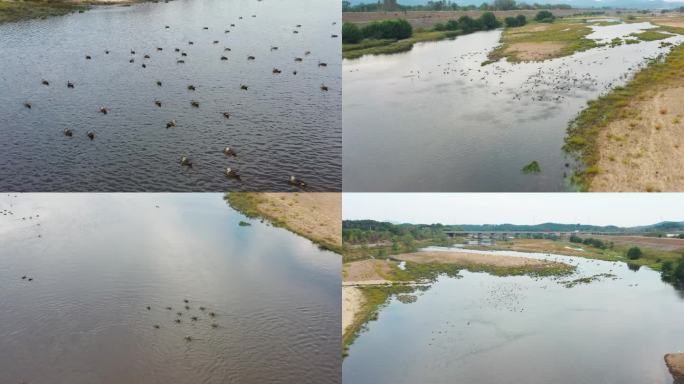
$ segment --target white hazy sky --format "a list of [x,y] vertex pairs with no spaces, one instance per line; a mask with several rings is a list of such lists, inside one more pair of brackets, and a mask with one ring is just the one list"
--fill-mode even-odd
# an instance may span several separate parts
[[660,193],[656,194],[638,193],[631,194],[585,193],[343,193],[343,219],[370,219],[384,221],[428,224],[432,223],[455,224],[499,224],[503,223],[524,224],[535,224],[547,222],[600,225],[632,226],[653,224],[662,221],[684,221],[684,193]]

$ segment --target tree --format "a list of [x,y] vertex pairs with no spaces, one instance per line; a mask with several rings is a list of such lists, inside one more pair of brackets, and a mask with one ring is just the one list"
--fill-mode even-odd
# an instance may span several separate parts
[[628,259],[633,260],[639,259],[642,255],[642,252],[639,247],[633,247],[628,250],[627,255]]
[[517,8],[516,1],[514,0],[495,0],[494,3],[494,8],[497,10],[513,10]]
[[446,26],[445,26],[447,30],[455,30],[459,29],[459,25],[457,20],[456,20],[451,19],[447,21]]
[[535,20],[539,22],[552,22],[555,18],[555,17],[552,13],[547,10],[542,10],[537,13],[535,17]]
[[363,38],[362,30],[352,23],[344,23],[342,27],[342,39],[343,43],[355,44],[360,42]]
[[482,28],[485,30],[490,30],[498,28],[501,24],[496,18],[494,14],[491,12],[484,12],[480,18],[480,20],[482,24]]
[[682,282],[684,282],[684,260],[680,260],[680,261],[677,267],[674,272],[674,278],[679,281]]

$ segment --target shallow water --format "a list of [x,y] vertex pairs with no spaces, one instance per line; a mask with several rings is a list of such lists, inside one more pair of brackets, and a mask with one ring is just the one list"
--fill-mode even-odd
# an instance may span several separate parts
[[[372,383],[381,382],[404,383],[426,382],[435,383],[569,383],[671,384],[672,380],[662,359],[665,353],[680,351],[684,345],[684,323],[675,319],[684,318],[684,294],[661,281],[658,273],[645,267],[633,272],[626,264],[560,256],[507,252],[493,252],[502,255],[513,255],[563,261],[578,265],[578,272],[570,278],[497,277],[482,273],[461,272],[462,278],[441,277],[427,292],[419,293],[416,303],[404,304],[393,298],[388,306],[382,309],[378,320],[368,324],[368,328],[353,344],[343,364],[343,381],[347,383]],[[558,281],[596,275],[600,273],[613,273],[617,279],[607,278],[590,284],[564,288]]]
[[[0,153],[0,191],[160,191],[291,190],[287,177],[294,174],[307,182],[312,191],[341,190],[341,100],[340,39],[330,37],[341,32],[338,0],[227,1],[217,0],[179,0],[166,3],[149,3],[125,7],[101,7],[81,14],[0,25]],[[225,177],[224,170],[230,166],[242,172],[242,182]],[[195,164],[191,170],[180,166],[181,155],[191,156]],[[234,148],[238,157],[229,159],[221,152],[226,145]],[[73,138],[64,137],[63,129],[73,128]],[[165,124],[175,118],[178,126],[167,129]],[[95,131],[95,141],[87,139],[86,131]],[[109,109],[107,116],[99,113],[101,106]],[[199,108],[191,107],[191,100],[199,101]],[[282,74],[272,74],[273,67],[282,70]],[[329,87],[329,92],[321,91],[321,83]],[[32,103],[31,110],[24,107],[26,100]],[[50,82],[49,87],[41,84],[42,78]],[[74,83],[74,89],[67,88],[68,80]],[[155,99],[162,102],[161,109],[154,104]],[[197,88],[194,92],[186,88],[192,84]],[[223,115],[223,111],[232,114],[228,120]],[[329,64],[319,68],[318,61]]]
[[[179,195],[105,195],[49,194],[0,196],[0,341],[0,383],[10,383],[328,383],[340,382],[340,258],[285,230],[247,219],[227,206],[219,194]],[[238,226],[240,219],[253,223],[251,227]],[[189,299],[190,310],[183,309],[184,299]],[[173,322],[181,310],[181,325]],[[22,275],[35,279],[31,282],[21,279]]]
[[[569,121],[586,106],[586,102],[622,83],[651,57],[667,51],[656,41],[614,47],[603,47],[544,62],[512,64],[502,61],[482,67],[489,51],[498,45],[501,31],[489,31],[462,36],[453,40],[418,44],[409,52],[343,61],[343,124],[344,150],[343,163],[345,191],[559,191],[572,189],[568,181],[572,162],[561,149]],[[630,26],[593,26],[597,38],[636,31],[643,27],[637,24]],[[534,160],[539,162],[542,172],[535,175],[522,174],[521,168]],[[682,36],[666,39],[672,43],[682,41]]]

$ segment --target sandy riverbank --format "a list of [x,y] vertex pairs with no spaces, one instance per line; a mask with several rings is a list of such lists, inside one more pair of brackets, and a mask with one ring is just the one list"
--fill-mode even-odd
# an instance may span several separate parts
[[665,361],[667,366],[675,381],[674,382],[675,384],[684,383],[684,353],[670,353],[665,355]]
[[558,265],[559,266],[563,265],[562,263],[550,262],[531,258],[521,257],[503,256],[462,252],[448,252],[439,251],[435,252],[420,252],[404,254],[395,256],[396,259],[418,263],[458,264],[461,265],[483,265],[495,267],[508,267],[512,268],[519,267],[546,267]]
[[277,225],[282,226],[331,250],[340,250],[342,243],[341,193],[304,193],[300,192],[288,193],[268,193],[234,192],[227,195],[227,199],[230,205],[249,216],[261,217]]
[[354,322],[360,312],[364,302],[364,298],[360,289],[356,287],[346,286],[342,288],[342,333],[344,334]]

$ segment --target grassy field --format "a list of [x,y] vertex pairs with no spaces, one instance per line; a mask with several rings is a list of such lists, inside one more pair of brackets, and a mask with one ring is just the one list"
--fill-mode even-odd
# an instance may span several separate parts
[[365,39],[357,44],[343,44],[342,53],[343,51],[343,58],[350,59],[358,58],[365,55],[372,55],[389,54],[410,51],[415,43],[430,41],[436,41],[455,37],[459,35],[460,31],[420,31],[414,33],[412,37],[406,39],[398,40],[384,39],[380,40],[376,39]]
[[[532,22],[522,27],[505,29],[501,38],[501,44],[488,55],[489,63],[505,58],[511,62],[535,61],[571,55],[576,52],[587,50],[597,46],[596,41],[585,38],[593,31],[583,19],[559,19],[552,23],[542,23]],[[539,54],[544,48],[550,46],[556,48],[544,54]],[[525,46],[527,50],[518,49]]]
[[10,22],[14,22],[27,19],[44,18],[55,16],[59,16],[74,12],[88,10],[88,5],[77,4],[69,1],[32,0],[26,1],[4,0],[0,0],[0,23]]
[[[586,245],[573,243],[566,241],[560,241],[528,239],[518,239],[514,240],[498,242],[495,246],[485,248],[495,250],[507,250],[525,252],[544,253],[548,253],[602,260],[609,261],[618,261],[628,263],[633,265],[646,266],[655,270],[660,271],[663,262],[668,260],[673,261],[679,260],[682,256],[682,252],[673,251],[653,248],[640,244],[615,244],[611,249],[599,249]],[[634,245],[639,246],[643,253],[642,258],[635,260],[631,260],[626,257],[627,250]],[[574,248],[582,248],[582,251],[572,249]]]
[[684,86],[684,46],[680,45],[674,48],[666,57],[653,60],[647,67],[636,74],[632,80],[622,87],[617,87],[607,94],[589,102],[587,107],[570,123],[565,140],[564,149],[580,160],[582,164],[582,169],[577,169],[573,177],[573,182],[582,190],[591,190],[591,179],[601,171],[597,165],[600,149],[597,140],[599,134],[608,124],[617,120],[633,120],[635,125],[643,119],[638,108],[635,108],[633,103],[642,101],[653,96],[664,89]]

